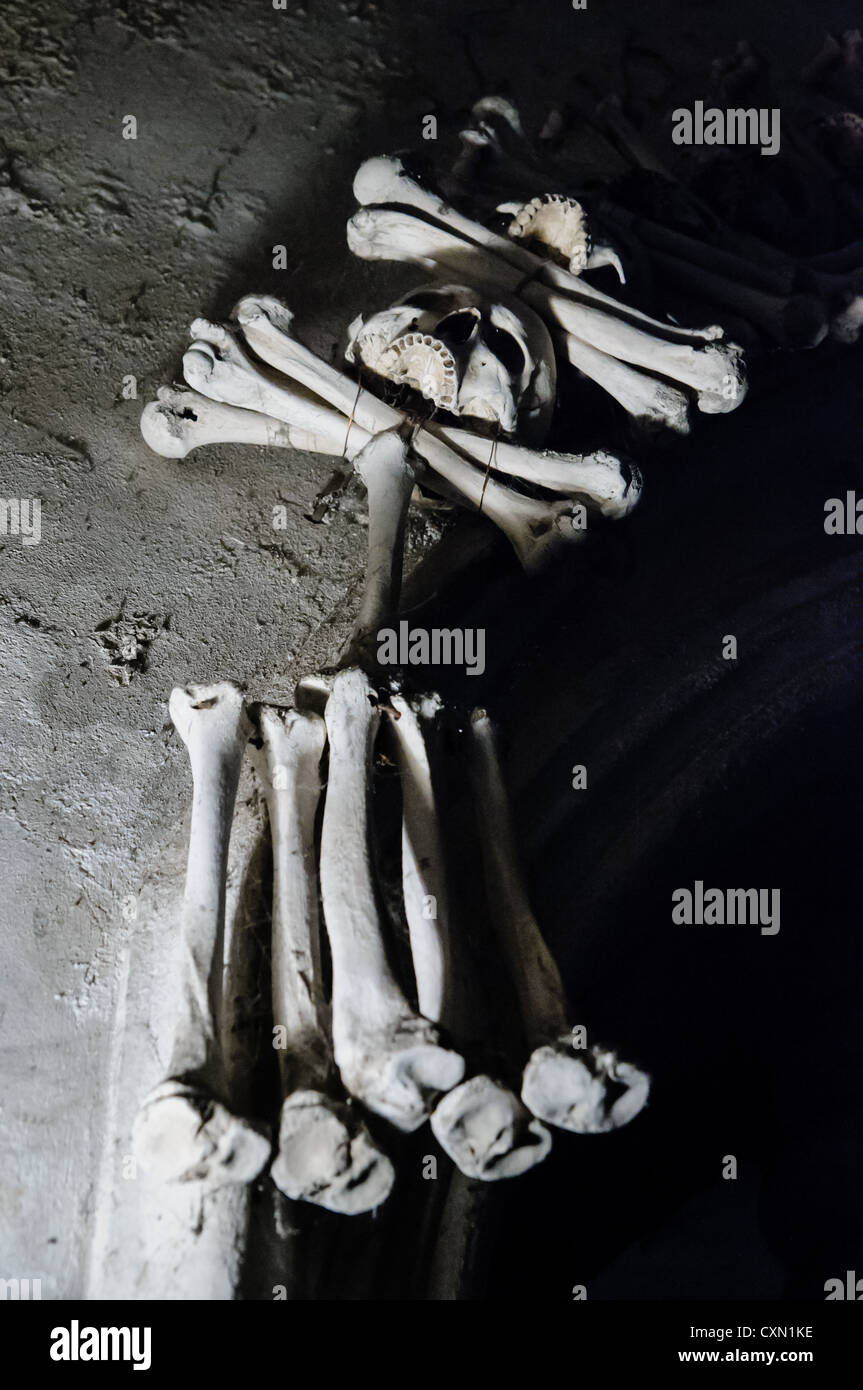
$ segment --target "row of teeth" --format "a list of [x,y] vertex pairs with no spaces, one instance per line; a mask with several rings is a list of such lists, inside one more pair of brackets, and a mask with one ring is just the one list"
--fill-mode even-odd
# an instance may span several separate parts
[[[554,206],[559,208],[565,220],[574,222],[574,230],[584,243],[581,259],[586,263],[591,251],[591,237],[589,225],[583,207],[578,201],[561,194],[551,193],[534,198],[524,205],[514,216],[508,228],[508,235],[518,238],[522,238],[535,234],[534,224],[539,214],[546,208]],[[548,243],[557,245],[557,249],[565,250],[559,243]],[[567,249],[566,254],[572,254]]]
[[435,366],[439,369],[440,379],[433,387],[434,394],[430,397],[442,409],[453,410],[456,404],[458,385],[455,359],[447,347],[439,340],[428,334],[408,333],[395,340],[382,355],[377,365],[377,370],[397,384],[404,384],[412,374],[399,366],[400,359],[409,352],[421,347],[430,350],[437,359]]

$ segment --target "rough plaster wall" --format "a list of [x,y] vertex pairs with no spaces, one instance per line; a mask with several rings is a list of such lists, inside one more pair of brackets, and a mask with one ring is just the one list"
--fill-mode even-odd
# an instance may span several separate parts
[[[182,880],[189,783],[185,751],[167,723],[166,698],[174,683],[227,675],[247,683],[252,698],[286,699],[297,675],[328,659],[351,611],[364,555],[361,496],[323,527],[305,516],[331,469],[325,460],[222,448],[175,464],[148,453],[136,430],[141,402],[177,372],[187,324],[198,313],[223,314],[243,291],[264,287],[296,308],[309,343],[329,353],[353,314],[407,279],[351,262],[342,237],[353,169],[363,154],[415,144],[423,113],[439,111],[444,135],[483,88],[507,86],[530,111],[587,61],[594,79],[612,70],[624,32],[656,44],[665,33],[678,62],[698,69],[745,33],[783,59],[803,61],[826,26],[851,23],[853,5],[808,18],[804,4],[785,6],[795,25],[748,5],[602,4],[574,16],[567,5],[323,1],[276,12],[266,0],[128,0],[79,4],[48,1],[0,9],[0,227],[4,310],[0,323],[1,495],[42,498],[42,544],[0,540],[0,658],[3,675],[0,848],[4,868],[0,1032],[3,1081],[0,1132],[0,1275],[41,1278],[44,1296],[179,1296],[168,1254],[152,1270],[134,1236],[140,1191],[120,1173],[135,1101],[156,1077],[167,1049],[166,982]],[[148,614],[153,638],[145,666],[124,685],[112,679],[98,632],[122,615]],[[272,272],[271,246],[288,246],[289,271]],[[122,377],[137,375],[139,402],[120,398]],[[271,508],[287,505],[288,531],[271,531]],[[138,118],[138,140],[120,139],[125,114]],[[239,850],[256,813],[246,811]]]

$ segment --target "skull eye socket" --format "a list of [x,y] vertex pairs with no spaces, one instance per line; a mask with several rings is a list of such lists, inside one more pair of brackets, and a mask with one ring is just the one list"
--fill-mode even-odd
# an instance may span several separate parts
[[438,327],[438,331],[442,338],[451,346],[460,346],[468,343],[477,330],[479,322],[479,316],[475,310],[467,309],[451,313],[442,319]]
[[485,323],[484,328],[484,336],[489,348],[503,365],[513,379],[519,378],[525,370],[526,364],[526,357],[519,343],[513,336],[490,323]]
[[439,309],[441,301],[441,297],[439,292],[429,291],[419,291],[411,293],[409,302],[411,307],[415,307],[424,310]]

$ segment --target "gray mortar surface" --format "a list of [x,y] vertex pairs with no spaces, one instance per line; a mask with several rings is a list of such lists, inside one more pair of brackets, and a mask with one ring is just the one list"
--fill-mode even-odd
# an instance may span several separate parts
[[[448,140],[472,100],[504,83],[531,114],[551,87],[565,91],[565,70],[611,75],[624,33],[672,51],[676,62],[695,71],[745,33],[781,61],[800,64],[816,50],[824,29],[852,24],[855,6],[789,4],[787,28],[749,3],[596,5],[577,15],[566,5],[322,1],[275,10],[268,0],[130,0],[84,3],[33,0],[0,8],[0,290],[1,494],[42,500],[42,544],[0,537],[0,668],[3,674],[0,851],[4,868],[0,965],[0,1276],[42,1279],[42,1297],[182,1297],[189,1279],[136,1243],[137,1186],[122,1170],[135,1103],[158,1076],[168,1042],[165,981],[182,885],[190,785],[185,751],[166,718],[172,685],[217,677],[237,678],[255,699],[288,700],[296,678],[331,659],[348,626],[360,583],[365,542],[362,492],[354,487],[326,526],[306,518],[332,467],[329,459],[223,447],[169,462],[150,453],[137,433],[140,408],[159,384],[177,377],[188,324],[195,315],[223,316],[240,293],[263,288],[290,302],[309,345],[329,356],[352,317],[418,277],[351,261],[343,241],[352,174],[362,156],[417,144],[422,115],[437,111]],[[246,779],[238,855],[258,813]],[[125,672],[117,651],[137,626],[144,639]],[[289,268],[279,276],[271,267],[273,243],[287,244]],[[272,507],[287,506],[287,530],[272,531]],[[138,118],[138,140],[120,138],[126,114]],[[120,395],[125,375],[137,376],[138,401]]]

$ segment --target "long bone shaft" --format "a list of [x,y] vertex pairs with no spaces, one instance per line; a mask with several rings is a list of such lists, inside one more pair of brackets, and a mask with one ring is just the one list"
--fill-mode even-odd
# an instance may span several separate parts
[[563,348],[570,362],[578,371],[598,385],[616,400],[644,429],[668,428],[679,434],[688,434],[690,429],[689,401],[685,392],[601,351],[571,334],[564,334]]
[[408,442],[396,432],[388,431],[373,437],[354,460],[356,470],[366,485],[369,506],[368,551],[363,598],[348,647],[348,660],[366,655],[379,629],[389,625],[397,616],[401,588],[405,529],[416,473],[409,460]]
[[320,870],[323,905],[333,964],[332,1019],[335,1060],[346,1088],[373,1111],[408,1133],[423,1123],[440,1095],[461,1081],[464,1071],[464,1058],[440,1045],[435,1025],[411,1009],[388,961],[370,858],[369,779],[372,753],[379,715],[367,677],[359,669],[349,668],[335,674],[325,713],[330,748],[329,775],[322,832]]
[[449,908],[429,754],[423,727],[433,721],[442,704],[437,696],[408,698],[395,692],[389,699],[394,715],[389,722],[395,738],[403,801],[402,866],[404,908],[409,929],[419,1008],[423,1015],[449,1029],[452,1021],[448,1011],[454,1007],[457,984],[454,978],[449,922]]
[[196,318],[191,325],[192,344],[183,359],[184,375],[189,386],[212,400],[247,411],[272,416],[288,427],[288,442],[297,447],[313,448],[315,452],[341,453],[350,442],[356,451],[368,442],[369,435],[359,426],[354,439],[350,441],[347,423],[337,411],[328,407],[306,382],[289,390],[281,383],[271,381],[242,349],[230,329],[206,320]]
[[680,382],[696,392],[700,409],[707,413],[722,413],[735,408],[746,394],[741,351],[736,345],[714,339],[695,344],[646,331],[628,311],[614,314],[594,305],[575,292],[563,293],[535,280],[526,280],[512,264],[502,260],[485,249],[403,211],[362,207],[348,223],[348,241],[351,251],[363,258],[404,261],[438,273],[468,276],[509,293],[520,293],[551,325],[561,328],[613,357]]
[[[293,423],[250,407],[225,403],[186,387],[163,387],[158,388],[157,400],[144,405],[140,423],[141,433],[148,446],[163,457],[185,458],[192,449],[212,445],[240,443],[266,447],[291,448],[313,452],[342,453],[346,434],[345,422],[336,412],[328,411],[322,404],[313,424],[296,422],[300,412],[282,397],[278,398],[280,408],[294,416]],[[198,353],[190,365],[191,373],[199,383],[205,383],[212,372],[212,358]],[[361,448],[364,440],[361,432],[353,442],[355,449]],[[303,414],[308,410],[307,401],[300,401]]]
[[[455,977],[449,903],[434,784],[429,755],[429,729],[439,709],[440,699],[431,696],[409,699],[395,693],[390,700],[395,717],[390,721],[395,736],[403,799],[402,867],[404,907],[409,929],[419,1004],[422,1013],[462,1037],[466,1031],[464,991]],[[481,1071],[456,1086],[439,1102],[431,1118],[432,1129],[443,1149],[466,1176],[490,1181],[518,1175],[544,1159],[551,1148],[551,1135],[505,1084]]]
[[821,342],[828,332],[828,316],[825,304],[813,294],[797,293],[781,297],[733,280],[655,249],[650,254],[656,270],[681,289],[742,316],[772,342],[786,348],[812,347]]
[[242,759],[251,731],[240,690],[228,683],[174,689],[169,706],[172,719],[188,750],[194,782],[187,875],[182,914],[176,1021],[168,1078],[146,1098],[136,1120],[133,1135],[135,1150],[142,1163],[161,1179],[202,1179],[211,1187],[254,1179],[271,1154],[269,1141],[254,1125],[233,1115],[225,1102],[226,1077],[220,1036],[225,922],[225,887],[231,823]]
[[645,1105],[649,1088],[648,1076],[604,1049],[577,1050],[573,1047],[561,977],[532,912],[518,863],[518,853],[491,720],[484,710],[474,710],[471,721],[469,767],[479,821],[488,898],[495,925],[518,997],[530,1056],[523,1074],[522,1099],[532,1113],[547,1123],[579,1133],[596,1133],[617,1128],[632,1119]]
[[702,241],[617,208],[608,212],[614,224],[625,227],[645,248],[662,275],[710,304],[722,305],[746,319],[780,347],[805,347],[817,345],[828,332],[829,306],[842,290],[854,290],[852,285],[832,282],[830,277],[806,270],[776,251],[772,267],[751,260],[707,241]]
[[300,1088],[325,1089],[332,1079],[333,1063],[327,1037],[328,1012],[323,992],[315,858],[315,818],[321,794],[320,764],[326,741],[324,720],[311,712],[287,711],[284,715],[265,705],[258,714],[261,748],[253,750],[253,762],[266,796],[273,848],[272,961],[273,1016],[276,1024],[285,1030],[284,1045],[277,1050],[284,1094]]
[[[620,518],[628,514],[637,503],[641,494],[641,475],[635,467],[602,450],[586,455],[565,454],[546,450],[538,452],[504,440],[491,442],[462,429],[443,425],[433,420],[428,422],[423,433],[430,433],[449,443],[481,465],[487,466],[490,460],[495,471],[565,495],[583,494],[596,504],[603,515],[612,518]],[[419,448],[424,444],[420,437]]]
[[606,205],[606,214],[613,225],[626,228],[650,252],[659,251],[740,284],[780,296],[788,295],[794,287],[796,266],[792,261],[776,250],[773,265],[751,260],[710,241],[691,236],[611,205]]
[[395,1177],[391,1163],[375,1144],[356,1111],[340,1098],[329,1036],[329,1022],[321,968],[317,878],[315,858],[315,819],[321,793],[320,763],[326,740],[325,721],[314,713],[261,708],[258,719],[261,744],[253,758],[265,792],[272,836],[274,867],[272,961],[273,1018],[285,1034],[279,1054],[283,1101],[279,1129],[279,1150],[271,1171],[275,1183],[289,1198],[307,1201],[342,1214],[358,1214],[377,1207],[386,1199]]

